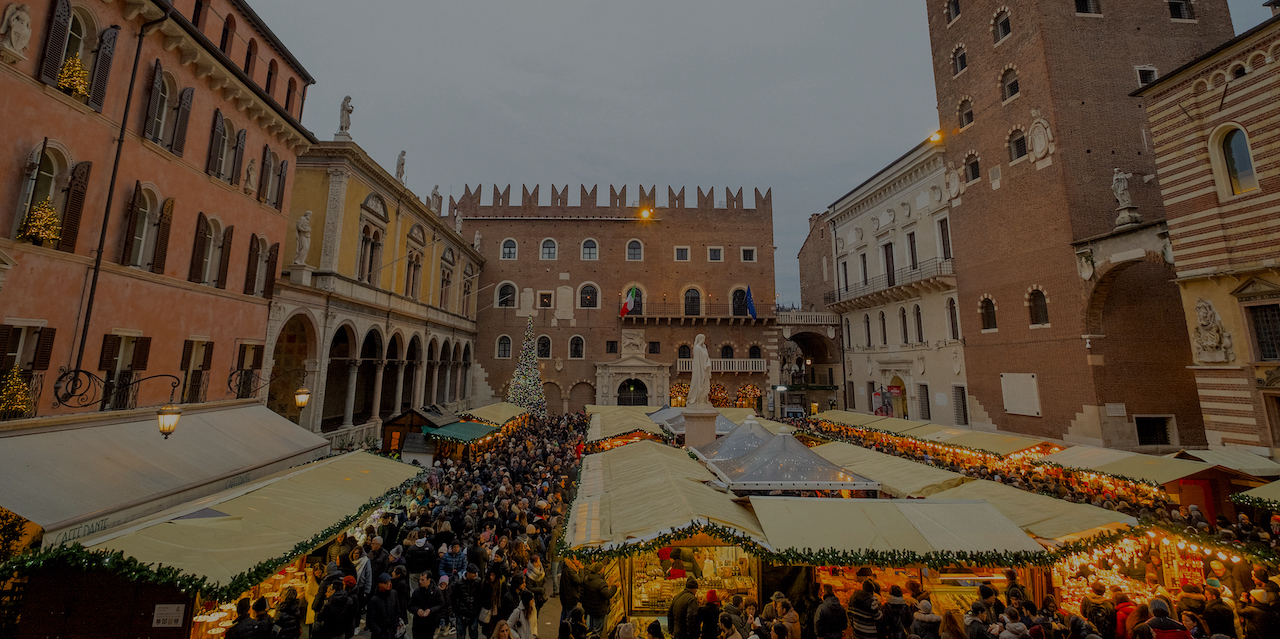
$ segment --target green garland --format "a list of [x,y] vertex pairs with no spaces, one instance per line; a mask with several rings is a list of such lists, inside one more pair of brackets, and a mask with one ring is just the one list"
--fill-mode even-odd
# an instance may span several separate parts
[[368,501],[355,513],[346,517],[305,541],[300,542],[283,555],[262,561],[252,568],[233,577],[228,584],[212,583],[206,578],[184,573],[176,567],[143,563],[118,551],[90,550],[78,543],[68,546],[58,546],[22,555],[0,565],[0,577],[22,577],[45,567],[65,566],[85,570],[107,570],[120,577],[133,582],[173,586],[190,596],[199,595],[202,599],[221,603],[233,601],[293,561],[319,547],[348,527],[362,520],[370,513],[420,480],[426,469],[379,496]]
[[1265,498],[1252,496],[1242,492],[1230,495],[1230,500],[1236,504],[1242,506],[1253,507],[1258,509],[1275,513],[1280,513],[1280,502]]

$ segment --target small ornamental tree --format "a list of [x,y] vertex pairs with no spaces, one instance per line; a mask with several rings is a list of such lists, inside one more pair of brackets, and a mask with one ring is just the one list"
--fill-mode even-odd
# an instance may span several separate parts
[[546,399],[537,359],[536,346],[533,330],[533,320],[532,315],[528,321],[520,355],[516,369],[508,386],[507,401],[525,409],[539,419],[548,417]]

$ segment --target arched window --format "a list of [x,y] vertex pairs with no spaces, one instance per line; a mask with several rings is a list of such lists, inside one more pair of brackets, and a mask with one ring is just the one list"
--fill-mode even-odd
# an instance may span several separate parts
[[744,317],[748,315],[748,308],[745,290],[739,289],[732,292],[732,314],[736,317]]
[[224,25],[222,30],[219,48],[224,54],[230,56],[236,28],[235,18],[231,15],[227,15],[224,21]]
[[996,16],[993,22],[993,36],[994,42],[998,43],[1011,34],[1011,22],[1009,13],[1006,11],[1001,11]]
[[167,130],[168,118],[174,96],[174,90],[170,78],[162,72],[157,64],[157,71],[161,73],[161,77],[157,79],[153,85],[156,93],[152,99],[156,106],[148,115],[149,120],[146,127],[149,139],[162,144],[168,139]]
[[959,125],[961,129],[973,123],[974,117],[973,105],[971,100],[965,99],[960,104],[958,109],[959,117]]
[[984,299],[981,303],[980,310],[983,330],[992,330],[997,329],[996,312],[996,308],[994,302],[990,299]]
[[908,320],[906,308],[901,308],[899,314],[901,343],[905,345],[910,343],[908,328]]
[[598,308],[598,289],[593,285],[584,285],[580,291],[580,306],[583,308]]
[[536,344],[537,348],[537,358],[551,358],[551,341],[549,337],[545,336],[540,336],[537,340]]
[[734,350],[732,345],[727,344],[723,344],[720,350],[720,359],[734,359]]
[[287,84],[286,98],[284,107],[287,113],[292,114],[293,104],[296,95],[297,87],[296,79],[290,78]]
[[133,222],[131,242],[128,265],[143,268],[149,268],[151,264],[151,257],[149,249],[154,250],[155,234],[153,230],[154,225],[158,218],[158,203],[154,195],[148,191],[144,191],[139,195],[135,197],[136,211],[132,212],[130,218]]
[[[56,158],[53,149],[46,149],[39,160],[33,188],[28,192],[28,196],[23,208],[23,212],[33,209],[47,199],[58,212],[61,219],[62,205],[62,199],[54,186],[59,176],[65,168]],[[30,180],[30,174],[27,174],[27,180]]]
[[541,245],[541,259],[546,260],[553,260],[557,259],[557,246],[555,241],[551,239],[545,239]]
[[688,316],[696,316],[701,315],[701,305],[700,292],[696,289],[688,289],[684,295],[684,314]]
[[691,359],[692,356],[691,351],[691,347],[686,344],[684,345],[680,345],[678,349],[678,359]]
[[504,335],[499,337],[497,344],[497,348],[496,357],[500,359],[510,358],[511,356],[512,341],[510,337]]
[[1251,157],[1248,139],[1244,131],[1237,128],[1228,132],[1222,140],[1222,150],[1226,172],[1233,194],[1241,194],[1259,188]]
[[643,247],[640,241],[636,240],[630,240],[627,245],[627,261],[643,261]]
[[256,66],[256,62],[258,55],[258,45],[256,39],[251,38],[247,47],[246,56],[243,68],[246,74],[252,79]]
[[960,336],[958,321],[957,305],[954,299],[948,299],[947,304],[948,326],[951,340],[958,340]]
[[863,324],[864,324],[865,344],[869,349],[872,345],[871,319],[869,315],[864,315]]
[[584,359],[584,342],[583,337],[575,336],[571,338],[569,346],[569,359]]
[[950,22],[955,20],[961,15],[960,4],[960,0],[946,0],[945,10],[947,21]]
[[592,239],[587,239],[582,243],[581,252],[581,260],[598,260],[598,246],[596,241]]
[[1049,317],[1046,297],[1042,291],[1038,290],[1034,290],[1030,292],[1029,301],[1030,323],[1033,325],[1042,325],[1049,324]]
[[1025,133],[1021,129],[1017,129],[1010,136],[1008,145],[1010,158],[1011,161],[1015,161],[1024,157],[1027,155],[1027,145]]
[[505,260],[513,260],[517,258],[517,244],[515,240],[511,239],[506,239],[502,244],[501,254],[500,259]]
[[761,347],[757,345],[754,345],[749,348],[748,358],[752,359],[762,359],[762,352]]
[[515,298],[516,294],[516,290],[513,284],[504,284],[499,287],[498,294],[497,307],[502,308],[514,308],[516,304]]
[[452,280],[452,270],[447,268],[441,268],[441,274],[440,297],[440,308],[447,310],[451,310],[451,302],[450,291]]
[[923,330],[922,311],[920,306],[916,305],[914,308],[914,315],[916,331],[916,342],[922,344],[926,342],[923,336]]
[[887,327],[885,314],[882,310],[879,314],[879,326],[882,345],[887,345]]
[[1008,69],[1003,74],[1001,80],[1001,86],[1002,100],[1006,101],[1019,94],[1020,90],[1018,78],[1016,70],[1012,69]]
[[958,74],[967,68],[967,56],[965,48],[963,46],[959,46],[953,51],[952,58],[952,64],[953,76]]
[[197,0],[194,7],[191,21],[193,25],[199,29],[203,27],[204,19],[208,13],[208,0]]
[[278,73],[278,65],[275,59],[269,61],[268,72],[264,89],[270,96],[274,98],[274,89],[276,80]]

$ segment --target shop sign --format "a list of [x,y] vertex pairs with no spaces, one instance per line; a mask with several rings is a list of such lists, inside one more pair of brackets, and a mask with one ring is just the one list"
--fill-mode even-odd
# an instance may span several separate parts
[[889,389],[891,396],[897,398],[903,396],[903,388],[900,386],[890,386]]
[[153,619],[153,628],[182,628],[185,609],[185,604],[156,604]]

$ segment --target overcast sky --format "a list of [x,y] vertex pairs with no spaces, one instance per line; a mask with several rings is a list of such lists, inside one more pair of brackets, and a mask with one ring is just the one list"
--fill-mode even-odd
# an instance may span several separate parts
[[[687,187],[687,202],[695,202],[696,187],[716,187],[716,201],[724,200],[724,187],[743,188],[745,206],[753,206],[753,188],[772,188],[778,289],[783,303],[799,303],[797,253],[808,231],[807,219],[928,136],[938,127],[924,0],[822,0],[790,2],[751,0],[361,0],[250,0],[254,7],[318,82],[309,89],[303,123],[322,140],[332,139],[342,96],[353,96],[352,136],[382,166],[392,167],[401,148],[407,151],[407,182],[422,197],[438,183],[443,196],[460,195],[464,184],[484,184],[483,201],[488,204],[494,184],[511,184],[514,204],[524,184],[540,184],[543,203],[549,203],[549,184],[570,185],[570,203],[577,204],[579,184],[598,184],[604,201],[610,184],[628,186],[628,200],[636,199],[638,184],[657,185],[658,203],[666,202],[666,186]],[[1237,33],[1249,29],[1271,15],[1260,0],[1230,0]]]

